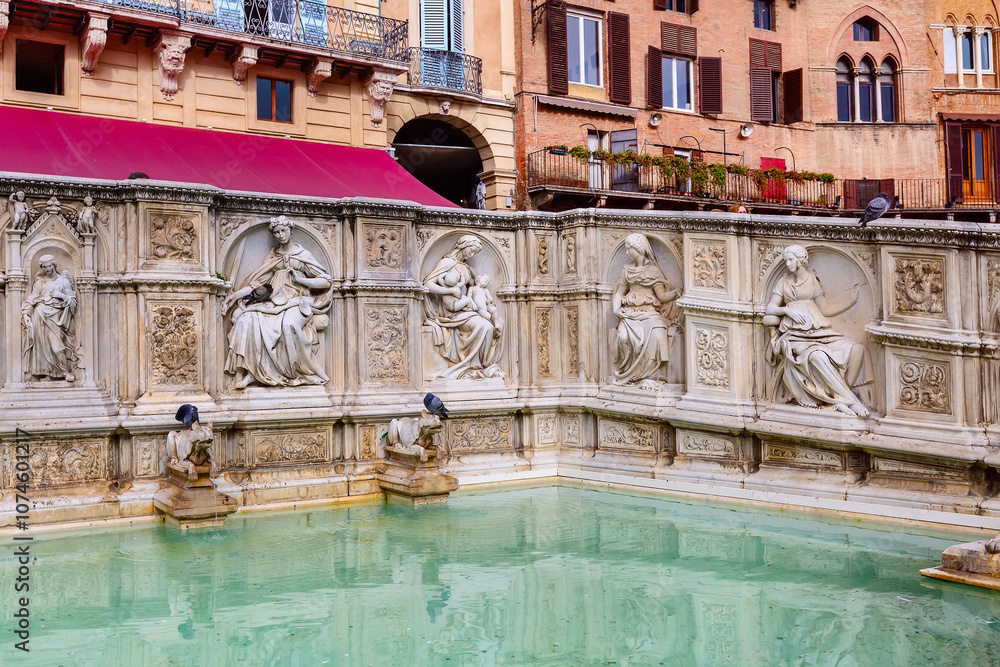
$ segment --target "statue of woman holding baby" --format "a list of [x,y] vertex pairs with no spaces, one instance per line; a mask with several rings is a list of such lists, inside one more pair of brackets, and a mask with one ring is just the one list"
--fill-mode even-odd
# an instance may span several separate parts
[[497,363],[501,352],[500,342],[503,323],[494,310],[479,307],[486,302],[484,279],[478,279],[467,262],[483,248],[479,237],[464,234],[456,243],[453,249],[440,259],[434,268],[422,281],[427,291],[425,301],[425,325],[430,327],[435,350],[452,364],[438,376],[451,379],[466,378],[479,379],[504,376]]

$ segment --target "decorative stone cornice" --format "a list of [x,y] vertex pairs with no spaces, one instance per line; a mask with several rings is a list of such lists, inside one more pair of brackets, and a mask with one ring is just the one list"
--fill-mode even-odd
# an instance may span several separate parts
[[249,44],[242,44],[238,46],[237,54],[232,63],[234,81],[239,85],[243,85],[246,80],[248,70],[255,65],[259,57],[259,47]]
[[101,54],[105,47],[107,39],[108,23],[111,15],[93,12],[88,12],[86,26],[81,36],[81,67],[84,76],[92,76]]
[[316,97],[321,83],[332,75],[332,68],[333,60],[321,58],[315,58],[306,75],[307,85],[307,92],[310,97]]
[[170,31],[161,31],[159,42],[155,49],[158,61],[160,80],[160,90],[165,100],[172,101],[178,89],[178,79],[185,66],[185,54],[192,44],[192,36],[188,34]]
[[683,310],[686,315],[699,315],[719,317],[747,322],[753,321],[761,314],[750,304],[745,304],[725,302],[714,302],[703,300],[694,301],[682,296],[676,303]]
[[372,126],[376,128],[381,127],[385,105],[391,97],[398,75],[394,72],[377,69],[361,82],[365,87],[370,107],[370,118]]
[[922,332],[910,331],[904,331],[880,325],[868,325],[865,329],[872,337],[876,341],[883,345],[946,352],[966,356],[993,356],[1000,347],[996,340],[986,340],[977,336],[971,332],[963,332],[952,335],[933,335]]

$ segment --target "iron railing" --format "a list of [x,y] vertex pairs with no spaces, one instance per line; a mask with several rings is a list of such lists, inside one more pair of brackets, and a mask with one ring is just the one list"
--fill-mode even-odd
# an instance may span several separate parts
[[482,95],[482,59],[470,55],[443,50],[409,47],[409,61],[408,84],[442,88]]
[[311,0],[108,0],[109,4],[176,16],[182,21],[238,33],[252,35],[358,55],[406,63],[408,59],[408,22],[331,6]]

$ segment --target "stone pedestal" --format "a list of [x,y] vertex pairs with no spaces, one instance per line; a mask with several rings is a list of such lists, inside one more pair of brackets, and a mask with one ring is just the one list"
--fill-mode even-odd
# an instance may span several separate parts
[[238,504],[236,499],[216,491],[210,476],[212,468],[209,464],[194,466],[198,478],[193,480],[189,478],[187,467],[167,462],[166,467],[168,473],[166,486],[154,495],[154,506],[159,512],[163,513],[167,522],[180,529],[221,525],[226,517],[237,509]]
[[943,552],[941,566],[920,570],[922,575],[943,580],[968,584],[1000,591],[1000,554],[989,554],[984,547],[989,540],[984,540],[951,546]]
[[389,499],[402,501],[414,505],[421,505],[446,502],[450,492],[458,488],[457,479],[444,474],[438,470],[435,450],[427,450],[426,457],[422,457],[419,453],[410,452],[391,446],[386,448],[387,459],[384,472],[379,475],[378,483]]

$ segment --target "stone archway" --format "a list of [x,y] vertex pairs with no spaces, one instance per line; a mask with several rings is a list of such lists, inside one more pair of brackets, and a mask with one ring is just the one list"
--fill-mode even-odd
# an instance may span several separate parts
[[483,162],[479,150],[471,138],[463,131],[445,121],[426,117],[410,119],[398,130],[392,143],[398,163],[424,184],[453,203],[469,208],[476,208],[475,193],[479,181],[478,176],[483,170]]

